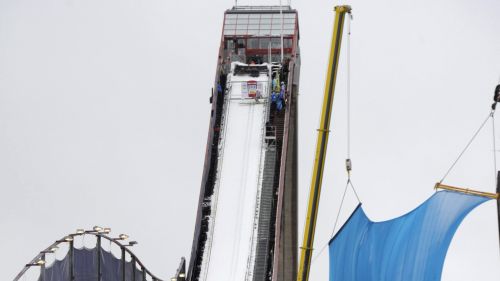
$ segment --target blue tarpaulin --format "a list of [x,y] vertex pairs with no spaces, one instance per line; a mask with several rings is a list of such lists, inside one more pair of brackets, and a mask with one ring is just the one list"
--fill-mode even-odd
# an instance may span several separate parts
[[441,191],[436,193],[414,210],[400,217],[391,220],[380,222],[371,221],[359,205],[344,225],[329,243],[330,265],[330,281],[440,281],[445,257],[452,238],[459,225],[468,213],[489,198],[449,191]]

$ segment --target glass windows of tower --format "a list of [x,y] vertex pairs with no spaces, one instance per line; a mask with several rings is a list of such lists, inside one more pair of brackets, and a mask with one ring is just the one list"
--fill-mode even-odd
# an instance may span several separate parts
[[282,48],[281,47],[281,38],[279,37],[275,37],[271,39],[271,48],[276,49]]
[[226,36],[236,35],[245,36],[280,36],[282,31],[285,36],[294,35],[296,27],[296,13],[284,13],[281,15],[278,13],[227,13],[225,17],[223,34]]
[[259,49],[259,39],[257,38],[250,38],[248,39],[247,40],[247,48],[250,49]]
[[259,48],[262,49],[267,49],[269,48],[270,38],[260,38],[259,43]]
[[245,39],[238,39],[237,44],[238,42],[238,48],[245,48]]
[[[224,42],[224,49],[232,51],[235,53],[239,53],[240,51],[248,49],[253,50],[263,49],[266,50],[270,47],[273,49],[281,49],[281,37],[277,36],[272,37],[262,37],[258,38],[254,37],[246,38],[227,38]],[[283,40],[283,46],[285,49],[289,49],[293,47],[293,39],[289,37],[285,37]]]
[[234,41],[232,40],[228,40],[224,41],[226,42],[226,49],[233,50],[235,46],[234,45]]

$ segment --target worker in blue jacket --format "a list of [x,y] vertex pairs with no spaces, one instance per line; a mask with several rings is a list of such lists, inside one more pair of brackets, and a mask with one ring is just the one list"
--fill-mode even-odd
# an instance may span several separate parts
[[283,108],[285,100],[285,86],[284,82],[281,82],[280,91],[276,102],[278,111],[281,111],[282,107]]

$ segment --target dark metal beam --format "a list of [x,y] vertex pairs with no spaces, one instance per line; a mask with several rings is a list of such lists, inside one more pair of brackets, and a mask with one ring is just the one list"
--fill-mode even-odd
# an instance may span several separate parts
[[136,261],[135,257],[132,257],[132,262],[131,260],[132,268],[132,281],[136,281]]
[[[499,240],[500,238],[500,198],[497,198],[497,210],[498,220],[499,236]],[[500,171],[498,171],[497,178],[497,185],[496,190],[497,194],[500,194]]]
[[97,251],[97,281],[100,281],[101,279],[101,236],[99,235],[97,235],[97,241],[96,245]]
[[69,241],[69,264],[70,268],[69,275],[69,280],[72,281],[73,281],[75,277],[74,276],[74,241],[72,240],[73,241]]
[[121,248],[121,256],[122,272],[122,281],[126,281],[126,273],[125,266],[126,268],[125,252],[125,248],[123,245]]
[[44,262],[40,267],[40,277],[39,281],[45,281],[45,266],[46,256],[44,252],[41,256],[40,260],[43,260]]

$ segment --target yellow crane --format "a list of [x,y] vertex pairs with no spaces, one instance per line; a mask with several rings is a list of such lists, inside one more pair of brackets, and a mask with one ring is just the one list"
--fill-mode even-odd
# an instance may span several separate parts
[[316,150],[313,169],[307,213],[302,247],[299,248],[301,253],[297,281],[307,281],[309,277],[310,268],[318,209],[327,147],[331,116],[337,72],[339,61],[344,22],[346,14],[350,15],[351,11],[351,6],[335,6],[335,19],[331,46],[326,81],[322,110],[320,127],[318,131]]

